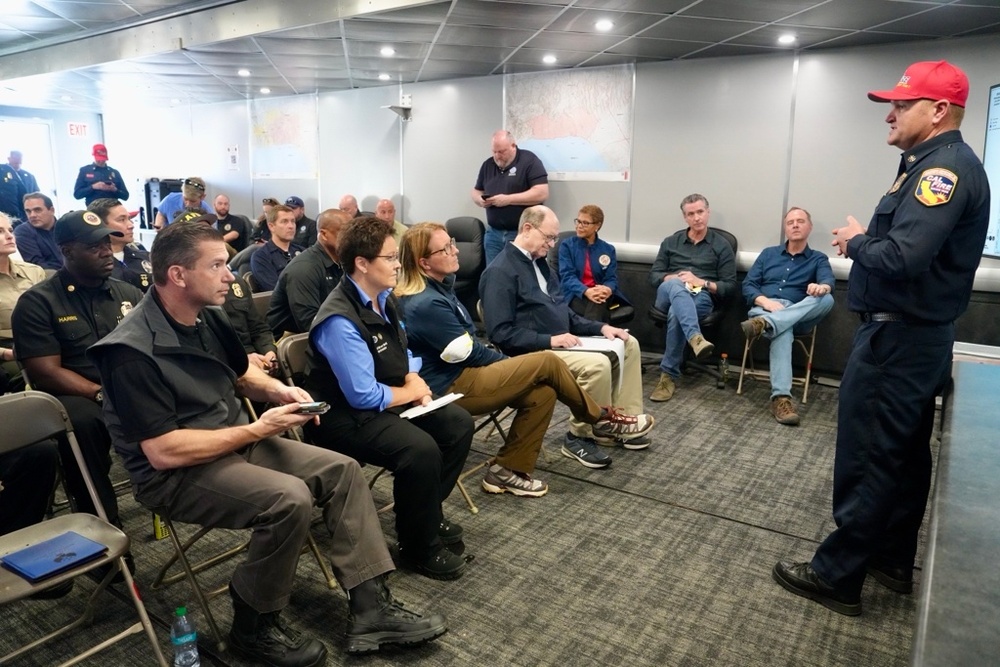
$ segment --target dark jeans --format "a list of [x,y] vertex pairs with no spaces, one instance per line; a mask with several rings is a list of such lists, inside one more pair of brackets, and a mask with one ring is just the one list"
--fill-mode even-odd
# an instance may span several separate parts
[[58,463],[58,454],[56,442],[48,440],[0,455],[0,482],[4,488],[0,492],[0,535],[33,525],[43,520],[48,507],[50,497],[54,486]]
[[441,503],[452,491],[462,470],[471,445],[474,423],[468,412],[452,404],[412,420],[402,419],[392,411],[375,412],[371,411],[332,410],[323,416],[319,427],[310,423],[305,426],[306,435],[312,443],[346,454],[363,463],[386,468],[393,472],[396,528],[400,546],[410,557],[418,559],[429,557],[442,548],[438,530],[443,517]]

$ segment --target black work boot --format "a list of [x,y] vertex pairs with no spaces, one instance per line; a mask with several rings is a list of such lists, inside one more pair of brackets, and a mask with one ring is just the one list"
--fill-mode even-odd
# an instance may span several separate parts
[[377,576],[358,585],[348,591],[350,614],[346,650],[347,654],[359,654],[378,651],[383,644],[416,645],[430,641],[444,634],[447,630],[446,621],[443,615],[435,614],[424,616],[408,610],[393,598],[385,584],[383,576]]
[[234,615],[230,636],[231,648],[240,656],[274,667],[314,667],[326,663],[327,651],[325,645],[290,628],[280,619],[279,612],[259,613],[240,598],[230,582],[229,591],[233,601]]

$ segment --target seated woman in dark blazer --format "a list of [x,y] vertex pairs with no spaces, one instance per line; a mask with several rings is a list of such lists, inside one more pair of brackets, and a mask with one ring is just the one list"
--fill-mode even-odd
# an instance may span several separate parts
[[453,403],[413,419],[403,419],[398,415],[410,406],[426,404],[431,401],[431,390],[418,374],[419,362],[408,353],[407,338],[391,294],[400,263],[392,226],[371,216],[352,219],[338,236],[338,246],[344,277],[321,306],[309,331],[310,345],[305,386],[314,398],[332,405],[319,424],[307,425],[305,431],[311,442],[351,456],[361,462],[387,468],[394,473],[394,497],[400,565],[438,580],[461,577],[466,561],[443,546],[461,541],[463,529],[443,518],[442,501],[451,493],[461,472],[471,444],[474,425],[470,414]]
[[562,291],[571,309],[581,316],[597,321],[609,322],[611,310],[621,305],[631,305],[619,289],[617,275],[617,260],[614,246],[598,238],[598,232],[603,225],[604,217],[602,209],[595,205],[588,204],[582,207],[574,221],[576,236],[564,239],[559,246],[559,274]]

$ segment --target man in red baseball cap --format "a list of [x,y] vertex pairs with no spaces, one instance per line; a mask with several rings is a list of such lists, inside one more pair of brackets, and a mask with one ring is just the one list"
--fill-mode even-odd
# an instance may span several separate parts
[[833,514],[837,528],[823,541],[810,562],[778,562],[771,575],[785,589],[847,616],[861,614],[861,592],[866,575],[899,594],[911,593],[918,538],[930,487],[931,473],[930,439],[935,415],[935,400],[950,376],[955,319],[966,310],[987,232],[990,203],[989,185],[982,163],[959,133],[970,84],[962,70],[945,61],[916,63],[910,66],[893,89],[868,92],[870,100],[892,104],[885,120],[890,126],[887,142],[903,151],[896,178],[878,204],[866,230],[850,215],[845,226],[832,231],[839,254],[854,260],[848,283],[847,305],[861,320],[841,383],[834,473]]
[[95,200],[101,198],[115,198],[123,201],[128,199],[129,193],[120,173],[107,164],[108,152],[105,144],[94,144],[92,151],[94,162],[80,168],[74,190],[74,198],[79,199],[84,199],[88,206]]

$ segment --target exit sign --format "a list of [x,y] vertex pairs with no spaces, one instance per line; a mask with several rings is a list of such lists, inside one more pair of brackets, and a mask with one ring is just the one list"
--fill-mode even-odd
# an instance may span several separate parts
[[68,134],[72,137],[86,137],[88,134],[88,125],[85,123],[72,123],[68,123]]

